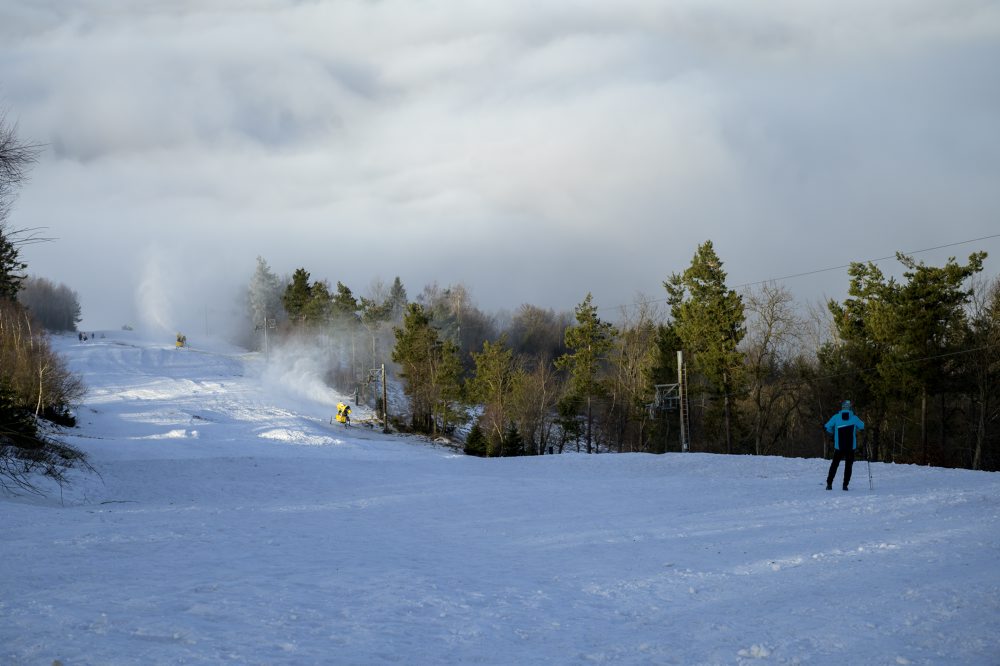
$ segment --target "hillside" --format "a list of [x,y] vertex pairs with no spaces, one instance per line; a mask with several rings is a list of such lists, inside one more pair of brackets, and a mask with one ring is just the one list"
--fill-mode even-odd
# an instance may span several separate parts
[[0,495],[4,533],[0,548],[0,664],[163,664],[440,663],[803,664],[997,664],[1000,646],[1000,475],[873,463],[874,492],[862,461],[850,492],[823,490],[826,461],[688,454],[569,455],[508,459],[472,459],[418,440],[328,423],[339,397],[310,378],[309,367],[264,368],[261,358],[222,346],[173,349],[172,340],[153,341],[116,331],[84,343],[68,336],[53,341],[90,388],[78,426],[64,439],[87,452],[100,475],[75,473],[72,487],[47,487],[47,497]]

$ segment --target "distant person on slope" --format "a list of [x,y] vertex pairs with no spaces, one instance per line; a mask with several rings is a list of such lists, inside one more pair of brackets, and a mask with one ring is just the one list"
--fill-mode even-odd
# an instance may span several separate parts
[[826,489],[831,491],[833,481],[840,463],[841,459],[845,460],[845,467],[843,483],[843,490],[847,492],[851,477],[855,452],[857,445],[857,431],[865,429],[864,422],[852,412],[850,401],[844,401],[840,412],[831,417],[825,426],[826,431],[834,436],[834,453],[827,477]]

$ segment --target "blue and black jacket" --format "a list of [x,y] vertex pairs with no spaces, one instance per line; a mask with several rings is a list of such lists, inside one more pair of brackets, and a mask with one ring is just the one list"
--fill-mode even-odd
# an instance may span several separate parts
[[865,425],[863,421],[853,413],[849,407],[834,415],[825,425],[826,431],[834,435],[834,448],[840,450],[842,441],[844,443],[850,442],[852,451],[857,448],[857,431],[864,429]]

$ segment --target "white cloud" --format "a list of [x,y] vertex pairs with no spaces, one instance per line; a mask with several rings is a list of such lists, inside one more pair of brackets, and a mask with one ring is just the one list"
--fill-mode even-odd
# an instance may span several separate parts
[[[217,268],[228,280],[247,281],[258,253],[280,273],[302,265],[319,277],[363,286],[375,275],[401,275],[415,294],[426,281],[467,281],[487,307],[516,307],[521,301],[570,308],[589,290],[612,305],[628,301],[637,290],[656,295],[665,276],[686,266],[698,242],[712,237],[734,279],[753,280],[986,234],[999,201],[994,184],[1000,174],[1000,84],[992,64],[1000,55],[1000,7],[980,0],[769,4],[765,7],[730,0],[602,3],[538,2],[214,2],[43,3],[0,9],[0,94],[27,137],[51,145],[22,195],[14,223],[47,227],[63,241],[30,248],[31,269],[72,285],[83,297],[86,322],[100,303],[132,303],[119,293],[138,282],[143,247],[188,243],[175,264]],[[813,255],[832,231],[847,242]],[[837,274],[825,288],[847,283]]]

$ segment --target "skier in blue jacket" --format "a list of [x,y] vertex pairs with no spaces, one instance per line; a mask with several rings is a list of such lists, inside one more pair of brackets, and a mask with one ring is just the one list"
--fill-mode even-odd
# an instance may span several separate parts
[[852,473],[855,451],[857,447],[857,431],[865,429],[864,422],[852,411],[850,401],[844,401],[840,412],[832,416],[825,426],[826,431],[834,436],[834,453],[827,479],[826,489],[831,491],[833,481],[840,463],[841,459],[845,460],[845,467],[843,485],[843,490],[847,492]]

